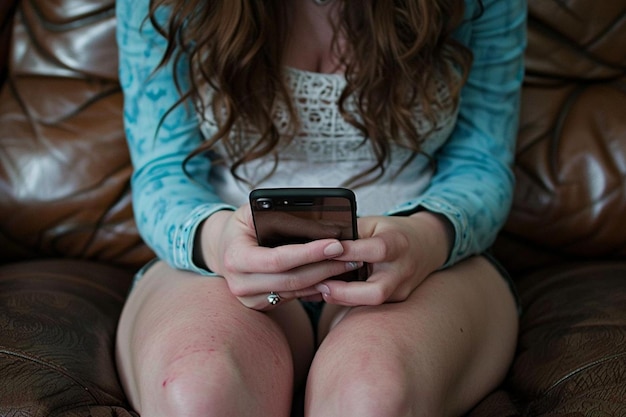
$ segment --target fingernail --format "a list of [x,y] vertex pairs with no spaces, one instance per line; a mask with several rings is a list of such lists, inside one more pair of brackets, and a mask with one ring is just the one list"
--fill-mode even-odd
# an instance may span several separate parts
[[323,284],[318,284],[315,288],[321,293],[326,296],[329,296],[330,294],[330,289],[327,285]]
[[353,262],[347,262],[346,265],[346,270],[350,271],[358,269],[363,266],[363,262],[357,262],[351,261]]
[[332,257],[337,256],[343,253],[343,247],[340,242],[336,242],[329,244],[324,250],[324,254],[327,256]]

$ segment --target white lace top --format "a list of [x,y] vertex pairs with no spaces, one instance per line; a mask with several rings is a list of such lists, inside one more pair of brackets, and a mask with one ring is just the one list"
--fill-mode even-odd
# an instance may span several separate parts
[[[279,162],[274,173],[266,178],[274,167],[274,158],[270,156],[250,162],[241,167],[237,173],[257,187],[321,187],[342,186],[354,175],[362,173],[376,164],[376,158],[368,142],[363,143],[363,134],[340,115],[337,103],[346,82],[342,74],[323,74],[288,68],[286,74],[295,108],[299,115],[301,129],[291,142],[279,148]],[[411,150],[393,145],[385,174],[374,183],[355,188],[359,215],[383,214],[399,203],[410,200],[418,196],[427,185],[433,174],[428,159],[422,155],[417,156],[398,174],[400,168],[411,155]],[[216,152],[227,161],[225,165],[213,165],[210,181],[218,194],[225,202],[237,207],[247,201],[251,186],[234,178],[229,169],[230,164],[233,160],[222,145],[217,145]],[[456,112],[439,114],[437,128],[424,146],[424,151],[430,155],[445,142],[454,127]],[[285,133],[289,127],[288,116],[285,106],[278,105],[275,110],[275,122],[280,132]],[[209,138],[217,129],[213,116],[207,109],[206,120],[202,125],[203,134]],[[415,116],[421,133],[431,128],[420,116],[421,110],[416,108]],[[242,146],[248,146],[253,133],[248,131],[244,138]],[[447,90],[440,87],[439,92],[442,98],[447,99]]]

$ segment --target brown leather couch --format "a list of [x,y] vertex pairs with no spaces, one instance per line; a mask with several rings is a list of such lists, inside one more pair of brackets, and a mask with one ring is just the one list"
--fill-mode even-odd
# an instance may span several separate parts
[[[124,397],[115,370],[113,351],[116,324],[133,272],[153,256],[139,238],[133,221],[129,185],[131,170],[122,124],[122,95],[117,81],[114,0],[1,0],[0,11],[0,416],[137,416]],[[506,381],[471,412],[471,417],[542,416],[626,416],[626,0],[531,0],[526,78],[516,166],[518,180],[513,210],[495,245],[495,252],[518,280],[523,305],[518,351]]]

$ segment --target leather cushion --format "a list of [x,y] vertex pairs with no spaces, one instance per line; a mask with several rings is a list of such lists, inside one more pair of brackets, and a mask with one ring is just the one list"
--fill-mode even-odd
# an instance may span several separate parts
[[526,404],[521,415],[546,416],[600,415],[626,415],[626,285],[626,262],[575,264],[546,270],[527,276],[518,283],[524,311],[521,322],[518,350],[507,385],[516,396]]
[[558,84],[563,80],[602,80],[613,79],[623,76],[626,63],[626,7],[625,1],[553,0],[528,0],[530,16],[528,30],[529,47],[526,59],[527,77],[529,81],[545,84]]
[[153,257],[138,235],[133,216],[130,189],[131,164],[125,140],[122,118],[122,95],[117,79],[117,50],[114,37],[115,22],[113,1],[84,2],[65,0],[55,2],[55,8],[44,1],[23,1],[19,5],[15,23],[10,77],[0,93],[0,231],[0,260],[5,262],[42,257],[67,257],[97,260],[136,269]]
[[17,3],[15,0],[3,0],[0,4],[0,87],[3,85],[7,72],[7,59],[9,54],[10,44],[13,16],[13,12]]
[[83,261],[51,260],[0,266],[0,370],[0,415],[57,416],[137,416],[128,407],[118,380],[114,360],[114,341],[117,322],[132,276],[128,272],[99,264]]
[[517,183],[511,213],[494,249],[496,254],[511,271],[517,274],[551,264],[580,259],[623,259],[626,255],[626,178],[626,76],[626,5],[624,1],[602,2],[583,0],[567,1],[529,0],[529,44],[526,55],[526,69],[515,168]]

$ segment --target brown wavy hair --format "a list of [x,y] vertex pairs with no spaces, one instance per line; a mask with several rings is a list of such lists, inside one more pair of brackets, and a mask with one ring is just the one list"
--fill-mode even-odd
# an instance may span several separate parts
[[[359,180],[366,184],[383,175],[392,142],[411,148],[414,156],[422,152],[422,144],[430,132],[419,132],[414,119],[414,107],[420,104],[431,127],[436,127],[436,114],[450,106],[456,106],[471,63],[471,52],[452,38],[452,32],[461,23],[464,13],[464,0],[334,0],[338,19],[334,22],[333,51],[339,54],[338,39],[343,39],[340,63],[345,70],[346,86],[340,97],[339,108],[344,118],[361,131],[371,145],[378,163],[349,181],[354,187]],[[298,117],[291,102],[283,76],[282,52],[289,32],[286,0],[151,0],[149,17],[152,23],[169,42],[160,65],[173,61],[188,60],[190,87],[187,91],[180,91],[180,81],[175,73],[175,82],[181,94],[180,103],[191,98],[199,114],[204,116],[207,105],[211,106],[218,128],[214,135],[201,144],[187,159],[208,151],[220,140],[235,161],[230,168],[234,176],[245,181],[237,173],[238,167],[247,162],[270,154],[278,163],[277,146],[284,139],[273,122],[273,110],[278,99],[286,105],[291,121],[291,139],[298,131]],[[244,125],[253,127],[259,134],[252,144],[242,147],[243,137],[231,132],[241,132]],[[448,87],[451,100],[443,100],[436,94],[437,82],[442,82]],[[201,100],[207,84],[214,89],[213,101],[207,104]],[[160,22],[156,12],[164,6],[168,8],[168,21]],[[356,115],[345,110],[348,98],[356,101]]]

